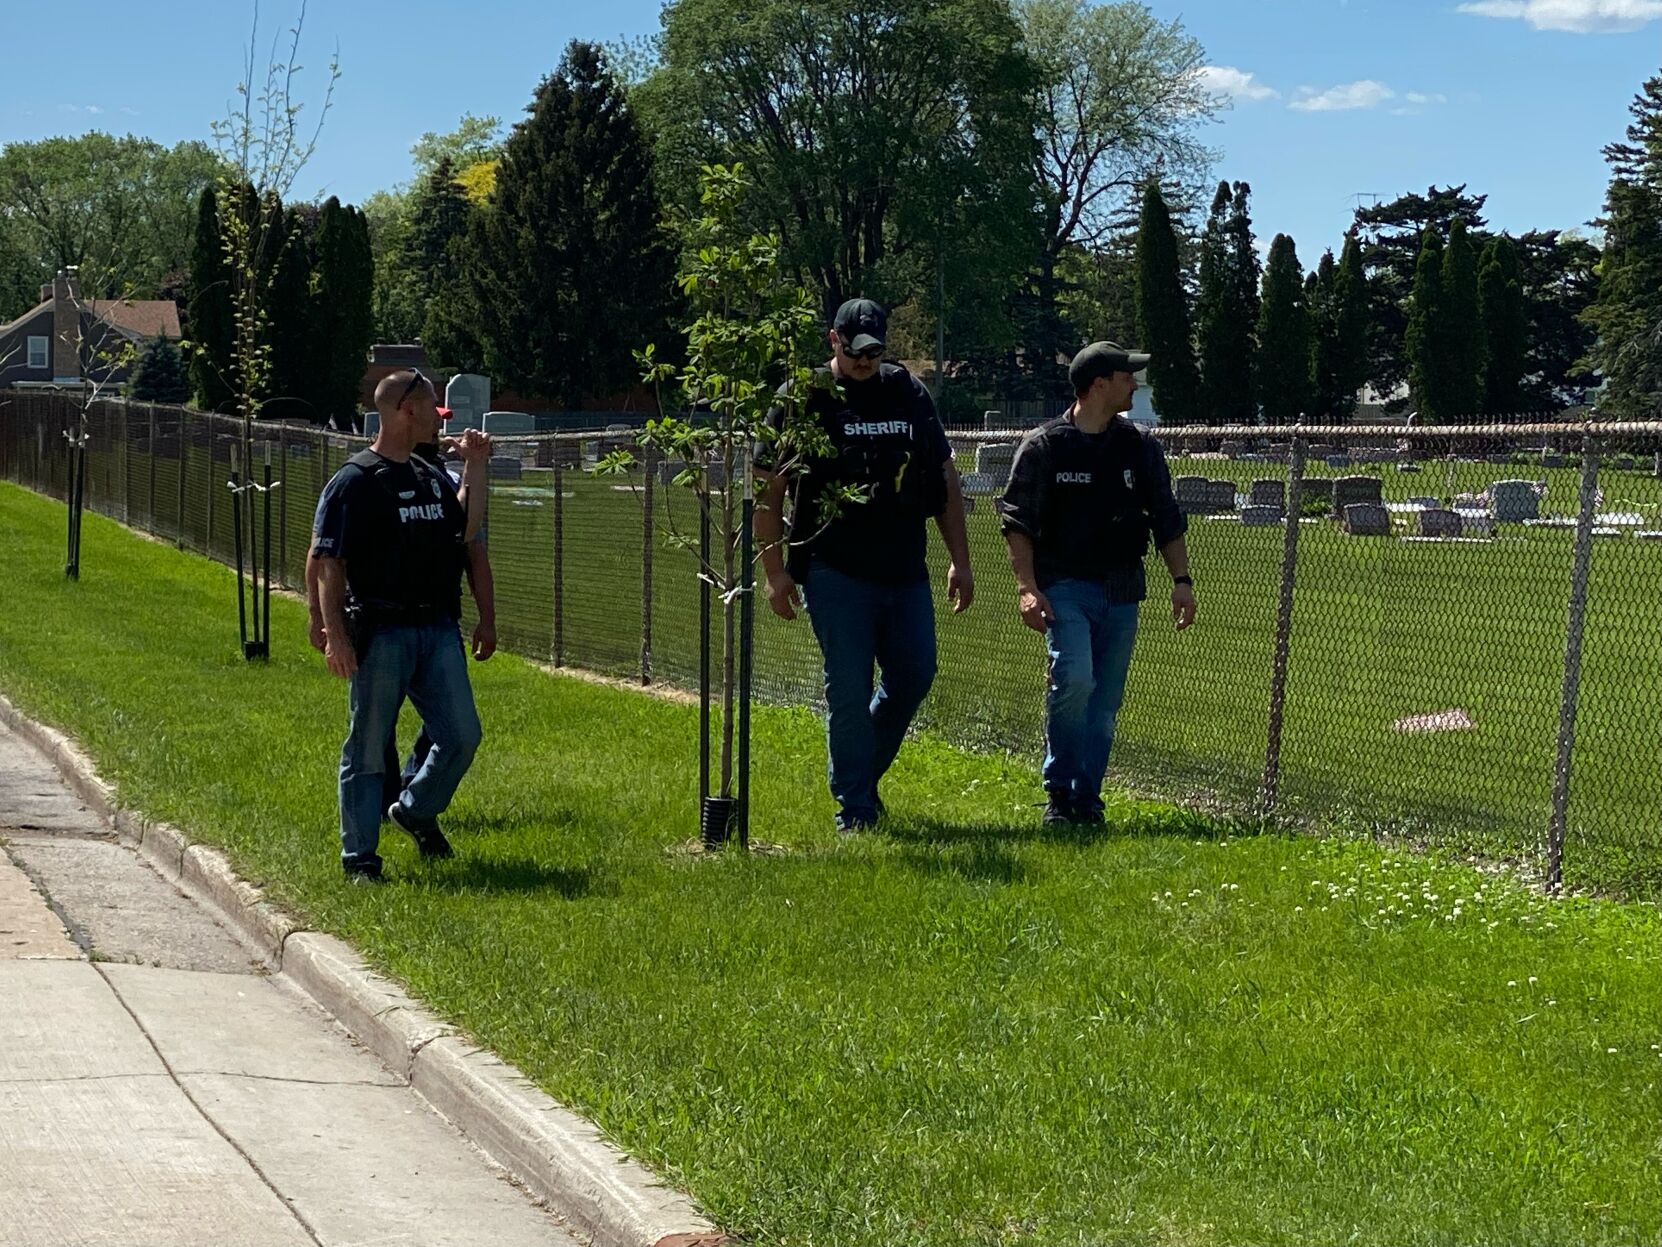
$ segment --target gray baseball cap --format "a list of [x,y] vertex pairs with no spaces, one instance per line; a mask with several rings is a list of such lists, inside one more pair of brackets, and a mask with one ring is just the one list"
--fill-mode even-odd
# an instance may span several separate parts
[[1151,357],[1146,353],[1128,351],[1115,344],[1103,341],[1090,344],[1074,356],[1069,368],[1069,378],[1076,392],[1082,392],[1096,378],[1109,376],[1117,372],[1139,373],[1148,367]]

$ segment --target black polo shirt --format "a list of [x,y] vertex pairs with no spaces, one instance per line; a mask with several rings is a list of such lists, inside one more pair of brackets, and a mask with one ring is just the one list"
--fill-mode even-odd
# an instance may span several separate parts
[[1138,602],[1147,596],[1144,560],[1151,534],[1158,549],[1186,532],[1187,521],[1175,502],[1164,454],[1154,437],[1123,417],[1115,416],[1100,434],[1086,434],[1074,424],[1069,414],[1048,422],[1025,436],[1016,452],[1007,489],[999,504],[1003,532],[1022,532],[1033,542],[1036,579],[1041,590],[1059,580],[1076,579],[1104,583],[1112,603]]

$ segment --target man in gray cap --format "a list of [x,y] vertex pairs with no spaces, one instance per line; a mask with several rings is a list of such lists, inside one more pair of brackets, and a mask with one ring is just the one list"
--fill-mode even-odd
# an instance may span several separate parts
[[1076,399],[1067,413],[1033,430],[1021,441],[999,510],[1019,593],[1018,608],[1025,624],[1045,635],[1050,662],[1043,780],[1047,794],[1046,823],[1100,823],[1103,817],[1101,790],[1132,653],[1141,601],[1147,594],[1144,559],[1151,534],[1173,580],[1172,613],[1179,632],[1193,623],[1196,607],[1185,542],[1186,520],[1176,504],[1164,455],[1156,440],[1124,417],[1150,356],[1100,341],[1085,348],[1072,361],[1069,372]]
[[[762,491],[754,522],[770,606],[782,619],[794,619],[803,597],[824,659],[830,787],[838,806],[837,827],[844,835],[872,828],[885,810],[877,790],[936,674],[935,618],[926,566],[927,522],[934,518],[951,557],[945,584],[956,613],[969,607],[974,591],[961,486],[948,442],[928,391],[899,364],[884,363],[886,313],[870,299],[852,299],[840,306],[829,334],[833,356],[804,408],[826,435],[830,453],[809,459],[790,474],[773,471],[766,442],[756,462]],[[862,499],[824,518],[823,500],[852,487]],[[793,524],[787,541],[784,520],[789,491]]]

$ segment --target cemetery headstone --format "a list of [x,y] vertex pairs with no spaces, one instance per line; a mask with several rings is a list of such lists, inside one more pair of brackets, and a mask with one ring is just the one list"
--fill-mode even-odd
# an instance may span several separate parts
[[1448,538],[1461,536],[1463,527],[1461,515],[1453,510],[1433,507],[1418,512],[1420,535],[1425,537]]
[[1538,517],[1540,499],[1534,482],[1525,480],[1503,480],[1491,485],[1489,490],[1492,512],[1497,523],[1518,523]]
[[1382,506],[1382,483],[1379,478],[1371,476],[1347,476],[1336,479],[1333,485],[1333,511],[1336,516],[1343,516],[1349,506],[1359,504]]
[[535,433],[535,417],[529,413],[502,411],[485,412],[482,418],[482,430],[493,436],[526,436]]
[[1249,504],[1240,511],[1242,525],[1246,527],[1265,527],[1279,525],[1283,517],[1284,508],[1279,506]]
[[1252,481],[1248,495],[1248,506],[1271,507],[1283,512],[1285,508],[1285,482],[1278,478],[1262,478]]
[[1206,478],[1195,476],[1179,476],[1174,482],[1174,496],[1180,510],[1186,514],[1195,514],[1204,513],[1208,505],[1207,482]]
[[504,480],[520,480],[523,473],[521,460],[516,456],[493,455],[489,461],[488,475],[491,479]]
[[1208,510],[1213,513],[1234,512],[1236,505],[1237,495],[1235,482],[1231,480],[1212,480],[1207,482],[1206,498]]
[[447,427],[457,431],[468,428],[482,428],[483,418],[490,408],[491,398],[491,383],[488,377],[477,374],[461,373],[451,378],[445,388],[444,403],[453,413]]
[[1344,507],[1343,520],[1345,532],[1353,536],[1389,536],[1391,531],[1390,515],[1384,506],[1376,503],[1352,503]]

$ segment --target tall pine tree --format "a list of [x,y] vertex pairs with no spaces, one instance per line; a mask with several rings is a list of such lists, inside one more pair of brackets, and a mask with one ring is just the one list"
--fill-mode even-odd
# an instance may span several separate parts
[[1442,319],[1442,291],[1444,251],[1441,239],[1434,229],[1428,228],[1424,234],[1410,298],[1405,343],[1408,362],[1411,398],[1422,424],[1438,424],[1450,415],[1446,400],[1444,356],[1438,340]]
[[1244,183],[1219,183],[1202,241],[1198,311],[1198,338],[1201,363],[1204,421],[1213,424],[1250,423],[1256,419],[1256,397],[1252,374],[1255,330],[1258,306],[1258,260],[1253,246],[1247,199],[1251,189]]
[[345,428],[355,422],[373,327],[373,259],[366,219],[360,211],[331,196],[319,216],[314,245],[315,267],[312,308],[313,340],[312,358],[316,374],[316,419]]
[[1655,418],[1662,413],[1662,77],[1647,79],[1629,107],[1632,120],[1623,141],[1608,144],[1603,151],[1612,172],[1601,223],[1606,235],[1597,301],[1582,316],[1599,336],[1587,360],[1603,374],[1605,383],[1599,402],[1600,409],[1620,418]]
[[1292,237],[1279,233],[1273,240],[1264,274],[1257,332],[1257,356],[1253,372],[1263,421],[1274,426],[1297,422],[1309,406],[1311,339],[1303,272]]
[[1316,271],[1306,284],[1306,299],[1311,345],[1309,363],[1309,415],[1318,422],[1331,423],[1344,418],[1349,413],[1344,409],[1340,375],[1338,320],[1337,268],[1332,252],[1328,250],[1324,253]]
[[1364,265],[1362,247],[1353,229],[1347,236],[1336,275],[1334,297],[1336,380],[1339,402],[1334,414],[1340,421],[1349,420],[1356,410],[1359,392],[1370,376],[1370,310],[1372,295]]
[[1136,318],[1141,347],[1152,355],[1149,372],[1153,403],[1163,424],[1189,424],[1200,418],[1200,392],[1188,308],[1182,281],[1176,236],[1169,210],[1157,183],[1151,180],[1145,189],[1137,239],[1136,272]]
[[319,421],[321,417],[315,410],[318,394],[311,284],[313,265],[310,234],[304,212],[291,206],[284,215],[282,242],[266,303],[271,345],[270,394],[262,414],[274,418]]
[[233,320],[232,301],[219,220],[219,189],[211,185],[200,194],[192,254],[189,303],[192,338],[189,373],[197,406],[208,411],[230,411],[233,400]]
[[493,374],[524,393],[577,406],[635,384],[639,370],[632,352],[664,334],[675,259],[663,229],[648,147],[624,93],[596,45],[573,40],[556,72],[539,85],[527,115],[506,141],[494,193],[472,232],[465,262],[486,360]]
[[1482,406],[1483,344],[1478,302],[1477,255],[1463,220],[1453,221],[1444,254],[1437,336],[1444,369],[1443,420],[1465,420],[1476,417]]
[[1479,314],[1483,342],[1482,409],[1487,416],[1515,415],[1523,410],[1522,381],[1526,371],[1529,346],[1528,310],[1522,288],[1517,253],[1511,239],[1503,234],[1491,240],[1479,261],[1478,292]]

